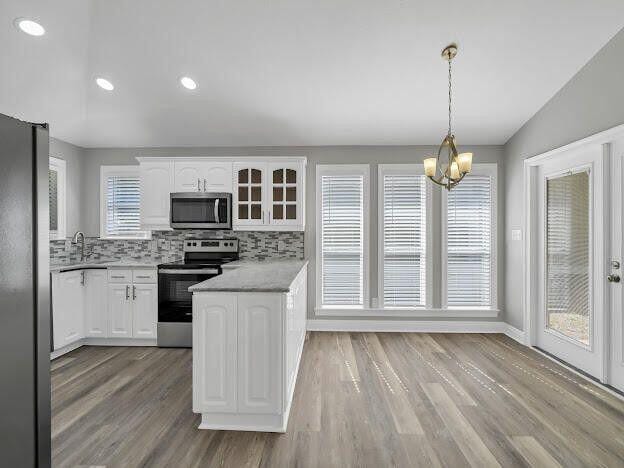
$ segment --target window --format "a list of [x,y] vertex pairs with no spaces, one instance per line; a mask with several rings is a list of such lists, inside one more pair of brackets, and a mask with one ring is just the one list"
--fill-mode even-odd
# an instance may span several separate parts
[[496,245],[496,166],[488,164],[473,165],[473,171],[456,187],[444,195],[447,215],[443,220],[443,238],[447,241],[443,246],[443,276],[446,288],[446,306],[450,308],[456,307],[477,308],[496,308],[496,263],[495,259]]
[[49,223],[50,239],[54,240],[65,239],[66,235],[66,161],[51,156],[49,159]]
[[317,170],[317,268],[317,303],[323,307],[344,308],[365,307],[368,303],[368,257],[369,169],[368,165],[334,165],[328,166],[318,165]]
[[379,165],[379,276],[379,293],[382,307],[422,307],[426,305],[426,286],[427,280],[426,265],[426,239],[427,181],[418,165]]
[[139,170],[138,166],[101,166],[101,219],[100,238],[123,239],[149,238],[151,232],[141,230],[140,219],[140,193]]

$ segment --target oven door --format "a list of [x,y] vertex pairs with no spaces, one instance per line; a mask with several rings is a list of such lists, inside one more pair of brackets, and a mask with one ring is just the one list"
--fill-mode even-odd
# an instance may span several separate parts
[[192,323],[192,293],[188,291],[189,287],[208,279],[218,275],[220,271],[216,268],[212,269],[159,269],[158,274],[158,323]]
[[232,225],[231,220],[231,203],[232,197],[231,193],[218,193],[191,192],[187,193],[171,193],[170,198],[170,224],[173,229],[230,229]]

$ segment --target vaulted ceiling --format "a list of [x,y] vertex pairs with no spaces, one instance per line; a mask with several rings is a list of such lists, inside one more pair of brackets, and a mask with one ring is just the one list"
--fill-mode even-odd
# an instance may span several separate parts
[[[0,112],[27,120],[50,122],[52,136],[86,147],[436,144],[446,131],[447,69],[439,54],[446,44],[455,40],[461,49],[454,63],[454,125],[461,144],[502,144],[587,62],[624,24],[624,2],[620,0],[425,1],[407,0],[55,0],[1,0],[0,11]],[[34,18],[46,28],[46,35],[34,38],[19,31],[12,22],[18,17]],[[190,92],[179,85],[180,76],[194,77],[199,87]],[[116,87],[111,93],[96,86],[95,77],[107,77]]]

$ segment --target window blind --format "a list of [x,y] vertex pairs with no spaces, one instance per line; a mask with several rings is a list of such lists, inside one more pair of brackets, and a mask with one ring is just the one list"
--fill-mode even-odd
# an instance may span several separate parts
[[384,306],[404,307],[425,305],[426,279],[425,245],[426,241],[426,186],[425,177],[421,175],[400,175],[384,175],[383,180],[383,300]]
[[130,176],[108,175],[106,179],[106,220],[105,227],[107,236],[141,237],[145,237],[145,232],[141,231],[140,220],[140,188],[138,176]]
[[363,256],[364,224],[363,201],[364,179],[362,175],[322,175],[321,180],[321,247],[321,262],[322,302],[323,306],[362,306],[364,301],[364,275]]
[[453,189],[448,193],[447,204],[447,306],[484,307],[492,305],[492,268],[491,264],[492,252],[492,176],[472,175],[467,176]]

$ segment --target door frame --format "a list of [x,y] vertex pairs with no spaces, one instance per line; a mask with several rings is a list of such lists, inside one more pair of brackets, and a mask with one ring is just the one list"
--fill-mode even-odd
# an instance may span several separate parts
[[[610,216],[612,212],[611,199],[613,192],[610,175],[613,156],[612,151],[612,142],[624,136],[624,125],[620,125],[569,144],[523,160],[524,189],[523,204],[523,224],[524,238],[522,255],[523,259],[523,323],[525,345],[535,346],[537,342],[539,303],[539,277],[538,273],[539,263],[538,238],[544,234],[537,231],[539,214],[537,193],[536,189],[541,182],[538,178],[538,167],[543,164],[565,158],[570,152],[581,150],[591,146],[602,146],[602,184],[606,189],[600,213],[594,213],[595,216],[602,216],[603,220],[600,231],[593,234],[602,247],[594,254],[601,256],[601,269],[593,273],[604,278],[608,275],[611,250],[611,234]],[[602,327],[603,336],[600,369],[600,375],[594,376],[604,383],[610,383],[611,361],[611,293],[608,282],[603,281],[604,313]]]

